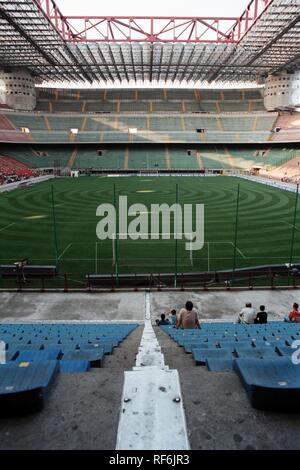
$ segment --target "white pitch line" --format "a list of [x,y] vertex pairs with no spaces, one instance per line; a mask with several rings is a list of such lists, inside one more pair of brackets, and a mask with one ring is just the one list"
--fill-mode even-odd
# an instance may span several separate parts
[[6,226],[1,229],[0,228],[0,232],[1,232],[12,226],[16,224],[17,223],[12,223]]
[[[244,259],[248,259],[247,258],[243,253],[238,247],[237,245],[236,248],[236,249]],[[229,242],[227,243],[231,243],[234,248],[234,243],[233,242]]]
[[281,222],[285,223],[285,224],[290,226],[294,228],[296,229],[294,230],[300,231],[300,228],[299,228],[293,224],[289,223],[285,221],[281,220]]
[[71,246],[72,244],[71,242],[63,251],[58,258],[58,260],[61,259],[61,258]]

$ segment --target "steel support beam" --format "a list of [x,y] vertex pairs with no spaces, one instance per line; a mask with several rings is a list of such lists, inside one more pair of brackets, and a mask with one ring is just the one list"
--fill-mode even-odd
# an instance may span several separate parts
[[240,17],[166,17],[160,16],[156,17],[128,16],[67,16],[63,15],[54,0],[32,0],[36,6],[51,22],[54,28],[64,41],[71,42],[146,42],[199,43],[204,42],[227,43],[238,43],[258,19],[273,0],[251,0],[247,8]]

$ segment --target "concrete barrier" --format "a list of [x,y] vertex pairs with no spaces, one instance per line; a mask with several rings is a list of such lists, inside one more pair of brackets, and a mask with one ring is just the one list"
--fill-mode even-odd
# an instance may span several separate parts
[[53,178],[55,177],[52,175],[44,175],[46,176],[41,176],[27,179],[27,180],[16,181],[16,182],[5,184],[1,186],[0,187],[0,192],[10,191],[19,187],[26,186],[33,184],[39,183]]

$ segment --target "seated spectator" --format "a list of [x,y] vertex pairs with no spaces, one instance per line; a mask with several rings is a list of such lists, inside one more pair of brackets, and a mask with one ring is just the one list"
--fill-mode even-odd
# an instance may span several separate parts
[[165,314],[161,314],[161,318],[158,322],[158,326],[165,325],[170,325],[170,324],[169,320],[165,318]]
[[176,326],[177,317],[176,312],[176,310],[174,309],[171,310],[171,315],[169,317],[170,324],[173,326]]
[[294,303],[292,307],[293,308],[291,312],[289,313],[288,317],[285,317],[284,321],[292,322],[296,323],[300,323],[300,313],[298,309],[299,309],[299,305],[296,303]]
[[260,306],[260,310],[256,315],[255,320],[254,318],[254,323],[259,324],[263,324],[267,323],[267,312],[265,312],[265,307],[266,306],[262,305]]
[[200,325],[197,312],[194,308],[193,304],[191,301],[187,301],[185,305],[185,308],[182,308],[179,313],[176,326],[178,328],[189,329],[193,329],[200,328]]
[[252,304],[250,303],[246,303],[244,308],[241,311],[238,316],[237,323],[253,324],[256,316],[254,308],[252,308]]

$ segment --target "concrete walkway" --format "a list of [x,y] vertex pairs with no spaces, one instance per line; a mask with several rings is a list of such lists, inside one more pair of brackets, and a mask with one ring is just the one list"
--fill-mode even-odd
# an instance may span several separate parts
[[[0,293],[0,321],[79,321],[143,321],[144,292],[88,293]],[[182,292],[163,291],[151,293],[151,315],[153,320],[174,308],[178,310],[185,304],[186,300],[192,300],[199,311],[201,320],[219,320],[234,321],[238,313],[246,302],[251,302],[256,310],[262,304],[266,305],[270,320],[279,320],[290,311],[293,302],[300,302],[300,291],[296,290],[269,290],[220,291]]]

